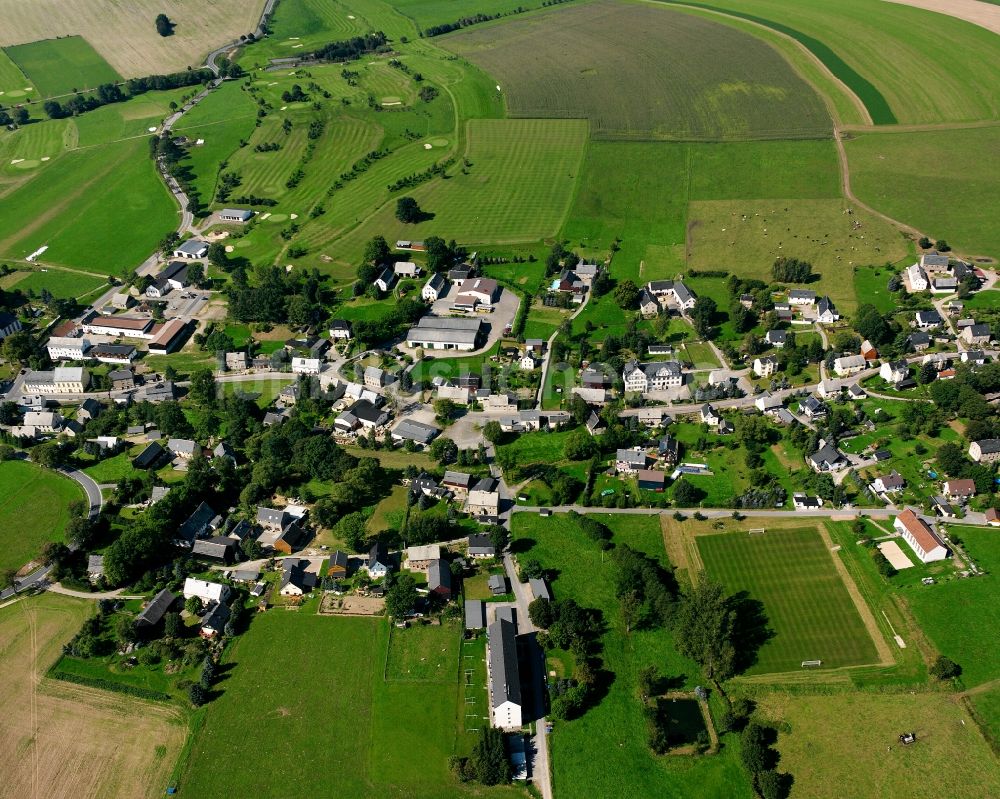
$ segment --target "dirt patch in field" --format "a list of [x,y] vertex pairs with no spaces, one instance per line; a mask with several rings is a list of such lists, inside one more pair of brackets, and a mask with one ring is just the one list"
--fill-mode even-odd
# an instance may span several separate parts
[[332,594],[326,594],[322,599],[318,613],[323,615],[374,616],[381,615],[384,611],[386,601],[382,598],[351,595],[339,597]]
[[889,2],[906,5],[955,17],[979,26],[1000,35],[1000,6],[994,5],[978,0],[889,0]]
[[162,794],[188,730],[175,707],[144,702],[120,695],[48,679],[43,674],[59,655],[63,644],[73,635],[94,604],[90,601],[47,595],[23,600],[0,612],[0,704],[9,710],[0,731],[0,759],[5,777],[0,783],[0,797],[144,797]]

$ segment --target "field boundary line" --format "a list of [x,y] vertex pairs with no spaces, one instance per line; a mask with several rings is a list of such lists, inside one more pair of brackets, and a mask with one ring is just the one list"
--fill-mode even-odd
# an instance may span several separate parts
[[854,605],[865,628],[872,640],[879,658],[878,665],[887,666],[895,665],[896,661],[870,607],[864,598],[845,565],[833,550],[834,544],[828,530],[824,524],[817,524],[816,529],[834,565],[835,569]]
[[[860,98],[813,53],[803,44],[787,34],[762,24],[720,11],[688,5],[680,0],[640,0],[645,3],[676,7],[684,13],[690,13],[696,16],[705,15],[713,15],[737,22],[744,22],[751,26],[775,35],[790,43],[810,60],[827,78],[841,89],[844,95],[859,112],[869,125],[875,125],[867,108]],[[835,129],[839,127],[841,121],[833,105],[833,101],[810,80],[786,57],[778,49],[774,48],[789,65],[796,74],[816,91],[830,110]],[[758,36],[759,40],[767,42],[765,36]]]

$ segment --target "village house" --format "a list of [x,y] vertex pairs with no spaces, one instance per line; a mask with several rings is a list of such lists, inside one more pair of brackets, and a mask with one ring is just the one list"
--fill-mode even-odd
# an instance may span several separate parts
[[136,618],[135,626],[138,631],[148,634],[151,630],[159,625],[165,615],[175,604],[177,600],[177,596],[167,589],[162,589],[148,602]]
[[914,352],[920,352],[929,349],[931,342],[930,336],[926,333],[921,331],[916,331],[907,335],[907,347]]
[[496,280],[488,278],[472,278],[463,282],[453,302],[453,306],[456,310],[465,311],[471,311],[481,308],[485,310],[491,309],[499,294],[499,288]]
[[721,422],[722,417],[710,403],[707,403],[702,406],[699,412],[699,417],[701,422],[710,426],[716,426]]
[[618,449],[616,453],[616,473],[620,475],[631,476],[635,475],[638,471],[646,468],[648,463],[648,457],[644,450],[639,447],[627,449]]
[[484,629],[486,625],[485,620],[486,615],[485,602],[482,600],[476,600],[466,599],[464,605],[464,629],[469,632]]
[[960,336],[965,343],[969,345],[977,345],[988,344],[992,337],[991,330],[988,324],[982,323],[970,325],[961,331]]
[[428,544],[426,545],[412,546],[406,549],[406,567],[412,571],[422,571],[425,573],[431,562],[441,559],[441,546],[438,544]]
[[909,374],[909,367],[905,360],[884,362],[881,366],[879,372],[879,376],[888,383],[896,384],[907,378]]
[[971,443],[969,449],[969,455],[972,460],[978,463],[992,463],[1000,460],[1000,439],[983,439]]
[[871,485],[872,490],[878,494],[896,493],[902,490],[905,486],[905,480],[897,471],[893,470],[889,475],[881,476],[874,479]]
[[138,355],[138,350],[134,345],[126,344],[97,343],[87,353],[87,359],[94,359],[102,363],[122,365],[130,365]]
[[783,348],[787,341],[787,331],[779,329],[774,329],[767,332],[765,336],[765,340],[769,345],[779,349]]
[[192,548],[196,539],[207,536],[210,532],[222,525],[222,520],[206,502],[201,502],[178,529],[174,543],[178,546]]
[[845,377],[850,376],[867,368],[868,362],[860,355],[852,355],[848,356],[842,356],[834,360],[834,371],[838,377]]
[[637,482],[638,489],[662,493],[664,489],[666,476],[664,472],[660,471],[645,469],[641,469],[636,472]]
[[307,559],[299,558],[285,558],[282,562],[282,573],[279,585],[279,593],[283,596],[301,596],[313,589],[317,583],[317,574],[308,570],[310,563]]
[[328,561],[326,575],[330,578],[337,580],[342,579],[346,579],[348,575],[349,558],[347,553],[337,549],[331,556]]
[[50,371],[30,371],[23,377],[22,389],[25,393],[54,394],[83,393],[90,384],[90,374],[82,367],[57,367]]
[[450,564],[446,561],[440,558],[432,561],[428,564],[427,571],[428,578],[427,587],[429,593],[447,599],[452,598],[452,574],[450,568]]
[[753,363],[753,370],[756,375],[761,378],[767,378],[774,374],[778,368],[778,359],[772,356],[757,357]]
[[942,560],[948,556],[948,551],[943,542],[928,524],[915,514],[912,509],[907,508],[894,519],[893,527],[909,545],[921,562],[926,563]]
[[866,361],[871,362],[877,360],[879,356],[876,348],[872,345],[870,341],[866,339],[861,345],[860,352],[861,355]]
[[919,292],[927,290],[929,285],[926,273],[919,264],[914,264],[907,268],[904,274],[904,283],[910,292]]
[[837,448],[821,439],[819,443],[819,449],[807,458],[810,468],[819,473],[838,470],[844,468],[849,465],[847,459],[841,454]]
[[248,357],[246,352],[227,352],[225,355],[225,366],[228,371],[242,372],[246,370],[249,364]]
[[949,267],[950,259],[948,255],[939,252],[935,250],[931,250],[920,255],[919,266],[929,273],[947,271]]
[[336,340],[349,340],[352,336],[352,326],[350,322],[342,319],[335,319],[330,322],[329,333],[331,339]]
[[639,302],[639,310],[644,318],[651,318],[656,316],[662,311],[662,307],[655,296],[644,287],[640,293]]
[[817,296],[815,291],[799,289],[794,289],[788,292],[788,304],[794,306],[809,306],[815,304]]
[[651,281],[646,284],[646,290],[657,298],[666,298],[683,310],[687,310],[693,307],[697,298],[694,292],[689,289],[682,281],[664,280],[662,281]]
[[772,394],[768,391],[764,391],[754,399],[754,406],[763,413],[767,413],[775,410],[783,406],[783,402],[781,398]]
[[49,356],[53,361],[64,360],[84,360],[84,354],[90,346],[90,342],[86,338],[74,337],[51,337],[48,341],[46,346]]
[[392,269],[384,268],[375,279],[373,283],[383,294],[387,293],[396,285],[398,278]]
[[392,568],[392,563],[386,546],[381,541],[376,541],[371,547],[367,558],[362,566],[373,580],[383,579]]
[[322,361],[317,358],[293,357],[291,360],[291,367],[294,374],[318,375],[322,367]]
[[794,510],[817,510],[822,508],[823,504],[823,500],[818,497],[812,497],[802,493],[794,493],[792,498]]
[[232,563],[239,559],[238,540],[226,536],[217,536],[209,538],[196,540],[192,548],[192,555],[201,556],[213,560],[219,560],[226,564]]
[[811,396],[799,403],[799,411],[810,420],[814,420],[827,417],[828,412],[828,408],[822,401],[815,397]]
[[223,584],[212,582],[190,577],[187,577],[183,587],[183,595],[186,600],[193,596],[198,597],[203,603],[218,602],[224,602],[229,598],[230,592],[230,588]]
[[175,457],[186,460],[192,458],[199,449],[198,445],[195,441],[187,439],[182,439],[172,438],[168,440],[167,448]]
[[447,281],[441,273],[434,272],[430,277],[422,289],[421,295],[423,300],[430,302],[436,301],[444,294],[447,289]]
[[476,519],[481,523],[493,523],[499,516],[499,507],[500,497],[497,491],[486,491],[473,489],[469,491],[465,509],[468,514]]
[[916,311],[914,318],[914,323],[917,328],[924,330],[936,328],[943,324],[943,320],[938,312],[933,310],[928,310]]
[[641,364],[633,360],[624,365],[623,378],[625,391],[645,393],[655,391],[659,391],[682,386],[685,382],[680,363],[675,361],[654,362]]
[[224,632],[225,626],[231,616],[231,612],[228,606],[223,602],[214,602],[210,603],[199,624],[199,634],[201,637],[211,639]]
[[102,410],[102,406],[96,399],[88,397],[81,402],[76,415],[77,422],[85,423],[99,416]]
[[954,502],[965,502],[977,494],[975,480],[969,479],[957,479],[944,482],[944,492],[948,499]]
[[496,557],[496,550],[491,537],[483,534],[477,534],[468,536],[468,556],[474,560],[491,559]]
[[817,307],[817,321],[826,324],[831,324],[839,320],[840,317],[834,305],[828,296],[824,296],[820,300]]
[[145,470],[157,468],[163,460],[168,456],[164,448],[157,442],[155,441],[148,444],[144,450],[131,460],[133,468]]

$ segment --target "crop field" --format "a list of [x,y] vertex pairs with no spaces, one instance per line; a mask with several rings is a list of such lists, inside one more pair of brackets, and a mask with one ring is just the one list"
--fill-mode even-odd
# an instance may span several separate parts
[[[831,786],[849,786],[852,796],[877,796],[946,795],[956,797],[980,797],[996,795],[1000,788],[1000,765],[967,712],[953,697],[937,692],[897,693],[835,693],[831,695],[793,695],[776,692],[759,696],[760,709],[765,717],[789,725],[779,734],[776,747],[780,755],[779,770],[793,774],[792,798],[825,799],[831,796]],[[903,730],[917,731],[917,743],[913,746],[899,746],[898,737]]]
[[830,136],[832,124],[823,101],[770,46],[731,27],[656,6],[597,2],[567,9],[469,29],[448,37],[444,44],[497,78],[512,116],[535,117],[588,117],[597,138],[711,140],[769,138],[810,138]]
[[6,105],[10,103],[23,101],[25,99],[33,99],[38,97],[37,92],[33,85],[17,65],[10,58],[3,49],[0,49],[0,104]]
[[6,195],[0,203],[0,257],[23,258],[43,245],[49,247],[41,261],[116,275],[124,267],[134,268],[148,256],[165,233],[176,226],[177,208],[156,172],[145,139],[129,139],[99,147],[77,150],[66,154],[60,159],[59,168],[41,170],[34,179]]
[[899,4],[865,0],[848,0],[832,5],[821,0],[709,0],[696,6],[725,12],[772,28],[800,42],[862,100],[876,125],[996,119],[1000,113],[1000,75],[994,70],[982,70],[982,63],[1000,61],[1000,40],[988,31],[961,20]]
[[945,239],[962,253],[1000,258],[1000,234],[995,221],[1000,210],[995,199],[1000,195],[1000,166],[996,154],[1000,148],[1000,127],[977,128],[885,134],[859,133],[846,142],[853,190],[861,200],[892,217],[913,225],[931,237]]
[[875,647],[822,539],[813,527],[796,530],[768,530],[765,534],[752,536],[744,531],[697,537],[697,546],[707,574],[720,582],[731,592],[747,592],[750,599],[759,601],[773,636],[759,649],[757,661],[747,673],[756,674],[801,670],[802,660],[822,659],[824,669],[874,663],[878,659]]
[[93,602],[48,593],[23,600],[0,611],[0,700],[6,708],[21,708],[23,712],[11,713],[0,730],[0,755],[4,763],[3,796],[96,796],[136,799],[163,794],[173,762],[183,746],[187,728],[173,708],[44,678],[44,672],[60,657],[61,649],[95,607]]
[[[458,730],[457,631],[453,643],[445,643],[453,655],[453,672],[444,678],[420,682],[383,679],[389,626],[384,619],[330,618],[307,613],[273,611],[256,618],[248,631],[227,652],[224,661],[234,667],[222,686],[222,695],[204,708],[204,723],[196,729],[187,759],[178,766],[180,793],[191,796],[244,795],[296,795],[304,792],[318,797],[401,795],[430,799],[478,795],[475,790],[456,783],[448,770],[448,757],[453,753]],[[245,733],[252,716],[261,722],[254,728],[255,742],[268,757],[246,759]],[[518,792],[502,789],[489,795],[518,796]]]
[[5,52],[38,89],[44,98],[68,94],[73,91],[94,88],[101,84],[120,81],[121,77],[84,38],[76,35],[64,38],[54,39],[50,38],[5,48]]
[[[623,796],[623,784],[633,796],[724,796],[739,799],[753,795],[739,764],[737,745],[724,745],[719,755],[691,758],[653,756],[647,745],[645,727],[635,681],[639,669],[654,664],[666,675],[679,678],[689,690],[699,682],[698,667],[677,653],[668,630],[644,627],[626,636],[615,591],[613,562],[578,526],[561,513],[545,519],[534,514],[520,513],[512,517],[512,539],[521,559],[533,558],[557,574],[551,588],[556,599],[574,598],[582,607],[601,610],[608,629],[601,639],[603,666],[614,674],[605,697],[576,721],[557,722],[549,741],[555,796],[613,799]],[[612,529],[615,544],[626,544],[666,564],[663,536],[657,516],[592,515]]]
[[103,279],[75,272],[62,271],[57,269],[50,269],[46,271],[15,271],[0,280],[0,285],[5,289],[17,289],[26,293],[31,292],[38,296],[42,291],[47,291],[57,298],[79,297],[107,284]]
[[505,243],[531,241],[556,235],[561,226],[570,203],[586,145],[588,124],[581,120],[520,120],[470,120],[468,124],[468,149],[465,156],[471,165],[445,180],[438,180],[404,193],[417,200],[422,210],[434,218],[415,224],[402,224],[394,218],[395,204],[391,202],[344,238],[342,246],[347,253],[360,254],[365,242],[378,232],[390,240],[401,238],[425,238],[430,235],[453,236],[461,242]]
[[[264,4],[262,0],[243,3],[232,0],[173,0],[167,8],[157,0],[131,0],[126,4],[103,3],[96,0],[37,0],[28,4],[15,0],[0,0],[0,19],[5,20],[0,32],[0,46],[5,47],[57,37],[82,37],[120,76],[132,77],[178,71],[201,64],[209,51],[255,29]],[[154,18],[164,11],[176,25],[173,35],[162,38],[155,29]],[[71,84],[80,89],[97,85],[88,82]]]
[[967,551],[986,574],[978,578],[941,582],[933,586],[920,585],[904,588],[901,592],[925,634],[940,652],[963,667],[962,681],[969,688],[1000,677],[1000,657],[993,633],[1000,623],[1000,545],[995,532],[987,528],[961,527],[950,525],[950,530],[960,537]]
[[781,255],[792,256],[811,262],[820,279],[808,286],[821,294],[828,294],[842,313],[853,310],[856,302],[851,278],[854,266],[895,262],[907,254],[905,240],[894,228],[870,214],[850,206],[842,200],[738,200],[692,202],[689,213],[688,265],[695,269],[725,269],[742,276],[770,280],[773,261]]
[[[62,534],[69,520],[68,506],[71,501],[83,498],[83,492],[72,480],[25,461],[7,461],[0,464],[0,530],[3,536],[3,545],[0,549],[0,569],[12,568],[19,569],[39,554],[41,548],[46,542],[62,540]],[[32,513],[25,515],[25,508],[30,508]]]

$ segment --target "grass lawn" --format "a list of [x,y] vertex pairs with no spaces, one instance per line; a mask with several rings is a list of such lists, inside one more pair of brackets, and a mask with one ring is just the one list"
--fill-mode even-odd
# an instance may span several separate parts
[[[448,771],[448,758],[455,752],[458,733],[459,700],[457,642],[450,644],[453,670],[448,680],[420,682],[384,679],[389,632],[385,619],[331,618],[304,612],[273,611],[255,618],[250,628],[226,653],[224,663],[232,667],[218,697],[202,711],[186,759],[178,765],[179,787],[183,795],[202,796],[262,794],[272,796],[306,793],[320,797],[404,795],[420,799],[442,799],[477,795],[477,790],[458,784]],[[267,757],[247,759],[245,734],[249,713],[261,719],[255,737]],[[514,789],[493,789],[489,796],[520,796]],[[319,777],[337,772],[336,781]],[[411,653],[407,650],[398,662],[407,662]]]
[[384,468],[391,469],[404,469],[408,464],[412,464],[419,469],[434,469],[437,463],[427,453],[409,453],[402,449],[392,450],[381,449],[377,450],[366,449],[359,447],[345,447],[346,451],[358,458],[371,457],[377,459]]
[[[614,596],[613,563],[577,526],[561,513],[548,518],[526,513],[513,516],[513,537],[521,558],[535,558],[557,574],[551,588],[558,599],[572,598],[585,607],[601,609],[608,628],[602,639],[604,667],[614,674],[606,696],[580,718],[570,722],[557,722],[550,741],[555,796],[619,799],[625,785],[628,796],[704,796],[749,797],[753,795],[738,761],[738,746],[726,744],[718,755],[695,758],[655,757],[647,747],[645,725],[637,695],[636,676],[640,668],[655,663],[665,675],[679,678],[690,689],[700,681],[698,668],[675,652],[670,634],[662,629],[642,629],[625,636],[618,603]],[[622,516],[593,514],[613,530],[615,543],[624,543],[666,563],[663,536],[657,516]]]
[[131,462],[133,451],[137,454],[144,448],[140,446],[122,452],[112,457],[103,460],[91,466],[85,467],[82,471],[100,484],[117,483],[122,477],[141,475],[141,472],[132,467]]
[[899,590],[926,635],[939,651],[963,667],[962,682],[969,688],[1000,677],[1000,651],[997,647],[994,633],[1000,626],[1000,537],[991,529],[949,525],[948,529],[960,537],[966,550],[985,574],[975,578],[944,581],[932,586],[914,585]]
[[0,555],[0,569],[12,568],[19,569],[38,555],[43,544],[52,541],[61,541],[63,532],[69,520],[68,506],[71,501],[84,498],[82,489],[70,479],[25,461],[16,460],[0,463],[0,523],[4,540]]
[[94,49],[82,36],[71,36],[55,39],[46,39],[4,48],[5,52],[38,89],[44,98],[68,94],[77,90],[93,89],[101,84],[119,82],[122,78]]
[[[858,134],[846,144],[851,171],[852,186],[859,198],[884,213],[912,224],[932,238],[944,238],[963,253],[1000,258],[1000,234],[992,223],[998,212],[996,198],[1000,189],[1000,165],[994,155],[1000,147],[1000,129],[993,127],[884,134],[870,133]],[[930,181],[936,190],[929,197],[923,189]]]
[[[947,795],[957,797],[991,796],[1000,791],[1000,766],[965,709],[946,694],[920,692],[913,694],[839,693],[832,695],[789,695],[778,692],[760,697],[763,716],[785,722],[789,727],[778,736],[777,748],[781,756],[778,768],[794,776],[793,796],[805,799],[824,799],[831,796],[831,785],[850,786],[851,796]],[[897,739],[902,730],[917,730],[917,746],[900,746]],[[835,727],[837,735],[828,734]]]
[[869,303],[874,305],[882,313],[887,313],[896,307],[896,300],[887,287],[890,278],[895,274],[897,270],[881,267],[860,266],[854,268],[854,290],[859,305]]
[[38,270],[30,271],[16,271],[0,280],[0,284],[6,289],[15,288],[26,293],[33,292],[38,297],[43,291],[47,291],[57,298],[80,297],[108,284],[102,279],[83,274],[55,269],[49,269],[45,271]]
[[736,29],[660,6],[598,2],[506,21],[501,25],[477,26],[448,37],[443,44],[497,78],[512,117],[587,117],[597,138],[686,139],[814,138],[830,134],[832,125],[826,108],[814,90],[767,44]]
[[232,382],[221,383],[224,394],[228,395],[239,392],[250,395],[256,395],[255,401],[258,407],[262,409],[271,405],[284,387],[294,382],[293,375],[289,375],[285,378],[262,379],[250,381]]
[[712,347],[707,342],[689,342],[684,344],[684,351],[686,359],[694,364],[694,368],[699,369],[713,369],[721,367]]
[[457,672],[458,653],[461,636],[458,620],[449,620],[440,625],[421,624],[419,619],[407,629],[391,628],[388,655],[385,668],[386,681],[422,681],[453,683]]
[[697,539],[698,549],[708,575],[721,583],[731,592],[747,592],[750,599],[760,602],[773,636],[759,649],[756,663],[747,671],[751,674],[801,670],[802,660],[822,659],[824,668],[875,663],[877,659],[875,647],[821,537],[814,528],[805,527],[798,530],[769,530],[763,535],[751,536],[744,531],[702,536]]
[[367,528],[371,534],[375,534],[392,528],[399,529],[405,512],[408,488],[401,485],[393,485],[390,494],[379,502],[367,523]]
[[994,750],[1000,745],[1000,687],[995,686],[987,690],[969,696],[973,712],[983,728],[984,733]]

